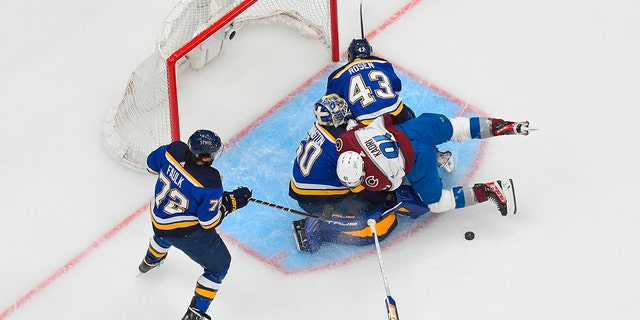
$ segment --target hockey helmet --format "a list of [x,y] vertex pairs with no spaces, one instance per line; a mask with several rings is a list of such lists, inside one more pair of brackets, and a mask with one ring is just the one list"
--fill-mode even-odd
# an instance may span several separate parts
[[353,39],[350,44],[348,48],[348,60],[351,62],[358,58],[362,58],[370,56],[372,52],[372,48],[368,41],[364,39]]
[[209,130],[196,130],[189,138],[188,141],[188,145],[191,152],[199,159],[203,157],[210,157],[214,159],[222,152],[223,146],[220,137],[215,133]]
[[352,151],[346,151],[339,156],[337,162],[336,172],[341,182],[344,186],[352,188],[360,185],[363,183],[365,175],[364,166],[364,162],[360,154],[356,152]]
[[345,100],[337,94],[330,94],[324,96],[315,103],[314,110],[314,115],[315,113],[317,123],[321,125],[337,127],[346,123],[351,116],[351,113]]

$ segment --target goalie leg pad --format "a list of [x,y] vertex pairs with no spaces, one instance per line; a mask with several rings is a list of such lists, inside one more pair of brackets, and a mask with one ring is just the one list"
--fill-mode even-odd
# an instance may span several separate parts
[[397,217],[395,213],[382,204],[373,209],[358,216],[332,216],[331,220],[320,222],[322,226],[322,238],[329,242],[341,244],[356,245],[360,246],[373,244],[374,240],[370,229],[367,222],[370,218],[376,220],[376,227],[379,239],[382,240],[388,236],[397,226]]

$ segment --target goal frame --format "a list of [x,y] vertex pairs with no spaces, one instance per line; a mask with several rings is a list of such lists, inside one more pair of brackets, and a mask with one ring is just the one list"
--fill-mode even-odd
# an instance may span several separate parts
[[[222,17],[179,49],[172,53],[166,61],[168,91],[170,120],[172,141],[180,140],[180,129],[177,86],[177,65],[178,61],[222,28],[231,22],[239,15],[259,0],[245,0]],[[337,12],[337,0],[329,0],[330,8],[330,28],[331,32],[330,37],[332,61],[336,62],[340,60]]]
[[225,41],[232,40],[237,30],[248,24],[282,24],[296,29],[299,34],[322,41],[329,50],[332,62],[340,62],[338,27],[338,15],[337,0],[181,0],[168,15],[163,24],[158,36],[154,52],[137,67],[131,74],[120,103],[109,108],[102,126],[104,145],[108,152],[115,160],[128,167],[140,172],[147,172],[146,159],[149,153],[158,147],[181,139],[180,111],[178,97],[178,74],[186,69],[199,70],[222,53]]

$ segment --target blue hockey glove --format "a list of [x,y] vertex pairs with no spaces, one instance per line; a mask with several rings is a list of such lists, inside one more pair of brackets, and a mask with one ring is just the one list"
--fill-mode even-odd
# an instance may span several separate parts
[[252,195],[252,190],[246,187],[239,187],[230,192],[225,191],[223,196],[222,203],[224,208],[223,213],[226,215],[234,211],[247,205],[249,199]]

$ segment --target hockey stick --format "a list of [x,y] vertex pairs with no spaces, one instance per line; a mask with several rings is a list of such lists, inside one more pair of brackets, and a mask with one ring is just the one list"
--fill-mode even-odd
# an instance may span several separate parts
[[277,209],[304,216],[307,217],[321,220],[326,221],[330,218],[333,213],[333,207],[330,205],[326,205],[323,207],[323,211],[320,216],[316,216],[312,214],[302,211],[291,208],[286,207],[276,204],[261,200],[250,197],[248,200],[260,204]]
[[394,299],[392,298],[389,286],[388,278],[384,269],[384,264],[380,247],[379,241],[376,230],[376,223],[374,219],[369,219],[367,222],[371,230],[374,239],[378,260],[384,284],[387,297],[385,300],[388,317],[389,320],[399,320],[396,303]]
[[365,39],[364,30],[363,21],[362,6],[363,8],[362,0],[360,3],[359,12],[360,16],[361,32],[361,39]]

